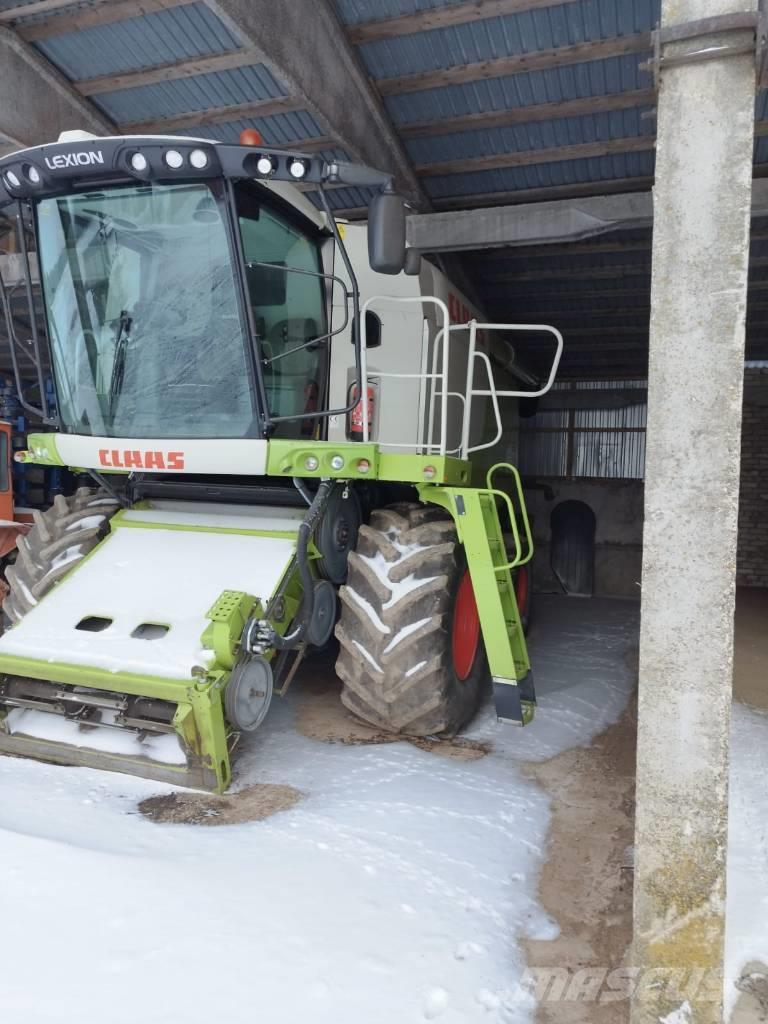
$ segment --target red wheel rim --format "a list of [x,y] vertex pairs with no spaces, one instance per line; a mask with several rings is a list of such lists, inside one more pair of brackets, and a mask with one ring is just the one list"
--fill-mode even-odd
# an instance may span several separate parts
[[525,613],[525,609],[527,604],[529,588],[529,575],[527,566],[522,566],[518,572],[516,582],[516,598],[519,611],[521,615]]
[[454,670],[459,680],[466,680],[470,673],[474,664],[480,641],[480,622],[474,593],[469,572],[465,571],[458,589],[454,611],[452,637],[452,653]]

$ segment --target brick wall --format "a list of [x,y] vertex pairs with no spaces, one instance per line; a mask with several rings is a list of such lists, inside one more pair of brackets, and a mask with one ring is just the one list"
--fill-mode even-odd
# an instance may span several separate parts
[[740,501],[739,514],[739,534],[737,554],[737,585],[751,587],[768,587],[768,368],[747,368],[745,375],[745,394],[742,436]]

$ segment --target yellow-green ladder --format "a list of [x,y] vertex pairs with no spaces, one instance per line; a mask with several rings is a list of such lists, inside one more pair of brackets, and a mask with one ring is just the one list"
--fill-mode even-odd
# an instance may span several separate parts
[[[533,552],[533,543],[518,470],[510,464],[501,462],[489,469],[484,489],[435,486],[419,487],[421,499],[443,506],[450,512],[457,526],[458,538],[464,547],[478,610],[484,643],[492,678],[495,707],[499,719],[521,725],[528,724],[533,718],[535,703],[533,678],[511,570],[530,562]],[[513,476],[522,529],[522,539],[513,502],[509,494],[493,486],[493,476],[502,468]],[[511,561],[507,553],[496,500],[504,502],[508,510],[515,550]]]

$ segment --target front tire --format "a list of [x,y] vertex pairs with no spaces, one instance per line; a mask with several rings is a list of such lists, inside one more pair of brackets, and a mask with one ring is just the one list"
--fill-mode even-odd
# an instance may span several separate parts
[[76,564],[105,536],[109,519],[119,508],[118,502],[103,491],[90,488],[80,488],[70,497],[57,495],[52,506],[44,512],[34,511],[34,527],[24,536],[19,537],[17,544],[18,552],[15,563],[7,568],[6,575],[9,592],[3,601],[2,607],[6,620],[12,625],[19,621]]
[[[453,735],[473,717],[488,671],[478,623],[456,619],[457,608],[476,609],[473,601],[457,601],[461,586],[467,587],[466,565],[453,522],[441,508],[426,504],[403,503],[371,513],[370,525],[360,527],[357,550],[350,554],[348,582],[341,590],[342,614],[335,631],[341,647],[336,670],[343,683],[341,701],[353,714],[381,730],[410,736]],[[473,651],[464,639],[457,647],[457,633],[478,637]]]

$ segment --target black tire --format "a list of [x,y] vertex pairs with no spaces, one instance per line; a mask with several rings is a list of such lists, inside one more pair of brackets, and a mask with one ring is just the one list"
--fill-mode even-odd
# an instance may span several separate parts
[[[481,642],[467,679],[459,679],[454,669],[452,650],[453,609],[465,564],[453,521],[437,506],[403,503],[371,513],[370,525],[360,527],[357,550],[350,554],[348,583],[339,591],[343,609],[335,632],[341,646],[336,670],[343,683],[341,699],[344,705],[358,717],[382,730],[411,736],[454,735],[473,715],[489,671]],[[413,583],[390,605],[394,586],[408,579]],[[411,628],[393,648],[392,642],[407,626]],[[376,620],[388,630],[383,633]]]
[[30,532],[18,540],[16,562],[7,568],[6,575],[9,591],[2,605],[5,618],[11,625],[17,622],[75,565],[105,536],[109,519],[119,508],[118,503],[103,491],[82,487],[69,497],[57,495],[52,506],[44,512],[34,511],[34,524]]

